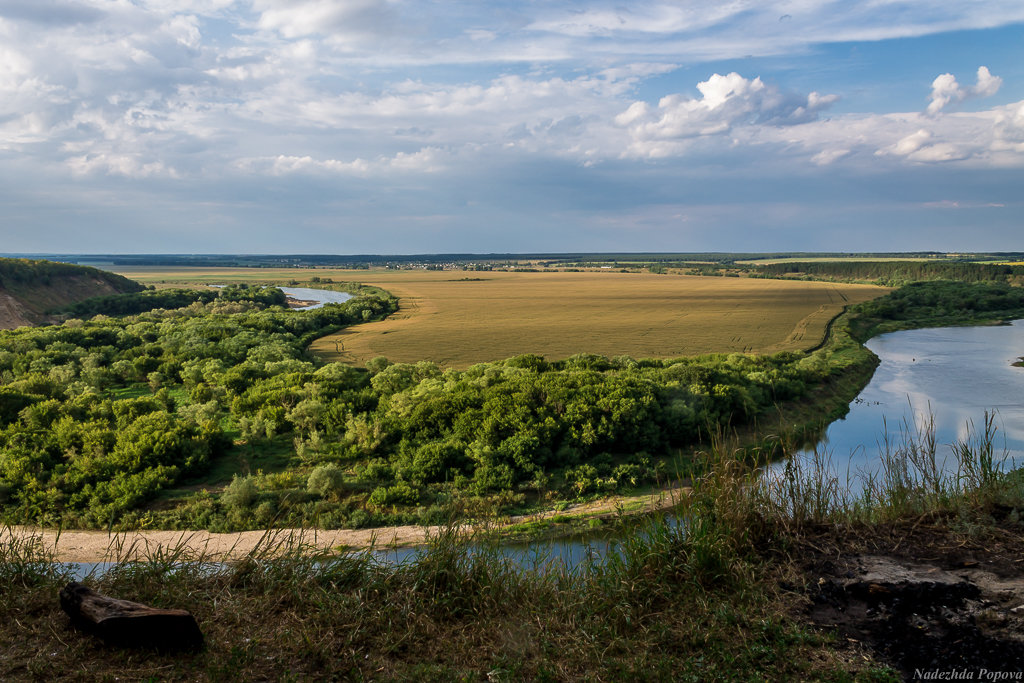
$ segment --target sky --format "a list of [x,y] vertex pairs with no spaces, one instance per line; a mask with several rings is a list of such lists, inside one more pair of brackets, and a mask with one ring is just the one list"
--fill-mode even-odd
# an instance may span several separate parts
[[606,2],[458,0],[0,0],[0,253],[247,253],[362,254],[626,251],[1024,251],[1024,4],[1018,0],[705,0]]

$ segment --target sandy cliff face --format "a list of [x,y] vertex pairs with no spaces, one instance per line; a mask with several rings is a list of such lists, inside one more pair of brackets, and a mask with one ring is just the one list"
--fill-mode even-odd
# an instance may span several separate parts
[[87,275],[52,277],[49,285],[31,285],[12,292],[0,285],[0,329],[12,329],[26,325],[34,325],[51,321],[47,311],[92,297],[118,293],[117,289],[105,280]]
[[0,291],[0,329],[13,329],[21,326],[33,324],[16,298],[6,292]]

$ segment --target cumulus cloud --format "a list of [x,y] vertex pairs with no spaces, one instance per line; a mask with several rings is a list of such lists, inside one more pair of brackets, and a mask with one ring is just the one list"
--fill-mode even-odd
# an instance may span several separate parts
[[[842,165],[871,170],[881,161],[905,165],[963,164],[991,168],[1024,167],[1024,101],[975,112],[929,112],[821,115],[836,99],[832,95],[784,93],[755,78],[750,79],[735,74],[715,75],[697,86],[700,98],[675,94],[662,98],[655,106],[641,100],[632,103],[613,118],[614,127],[625,135],[618,150],[621,157],[651,160],[689,158],[700,164],[709,159],[756,158],[760,164],[830,166]],[[1002,82],[985,68],[979,69],[977,83],[969,88],[951,87],[945,79],[938,83],[939,90],[956,97],[971,97],[994,93]]]
[[929,130],[921,129],[902,138],[895,143],[876,152],[880,156],[890,155],[906,158],[913,161],[926,162],[942,162],[966,159],[970,154],[969,150],[951,142],[933,140],[934,136]]
[[839,98],[835,95],[822,95],[816,92],[805,95],[784,92],[774,86],[765,85],[759,77],[750,80],[732,71],[727,75],[713,74],[708,80],[696,84],[701,97],[695,98],[677,94],[664,96],[653,109],[644,102],[635,102],[615,118],[616,124],[629,130],[632,142],[629,154],[636,156],[656,157],[669,155],[681,149],[680,144],[685,139],[728,134],[735,126],[791,126],[814,120]]
[[953,74],[948,73],[942,74],[934,79],[927,109],[927,113],[933,115],[937,114],[945,108],[950,102],[959,101],[972,97],[985,97],[993,95],[998,91],[1002,84],[1002,78],[992,75],[986,66],[980,66],[977,71],[977,80],[974,86],[965,88],[960,85]]
[[[943,30],[1024,20],[1024,6],[1003,0],[944,8],[942,24],[923,2],[902,0],[895,20],[856,3],[737,0],[729,3],[639,1],[624,9],[608,3],[577,0],[521,4],[495,13],[493,3],[456,3],[440,18],[433,3],[405,0],[0,0],[0,194],[24,194],[23,169],[43,179],[36,187],[83,188],[131,187],[169,195],[186,186],[243,192],[270,182],[290,187],[367,178],[366,187],[388,188],[390,179],[416,186],[433,200],[472,180],[486,194],[510,186],[488,178],[526,168],[518,182],[528,189],[541,186],[537,168],[554,168],[588,178],[610,177],[611,170],[640,187],[631,171],[718,173],[750,162],[779,173],[829,173],[848,168],[885,169],[944,164],[999,168],[1024,166],[1024,102],[973,112],[956,111],[959,101],[996,94],[1002,81],[982,66],[973,85],[960,85],[952,74],[936,78],[926,112],[835,114],[837,95],[787,89],[783,67],[769,80],[737,72],[679,84],[696,61],[753,54],[793,54],[816,42],[927,34]],[[600,192],[579,194],[599,204]]]

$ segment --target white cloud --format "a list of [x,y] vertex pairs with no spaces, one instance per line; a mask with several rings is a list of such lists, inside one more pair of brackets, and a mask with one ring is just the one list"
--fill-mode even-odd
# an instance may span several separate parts
[[[521,186],[541,186],[541,169],[555,168],[588,177],[645,188],[645,172],[657,183],[684,168],[696,174],[723,174],[745,165],[776,173],[824,174],[847,168],[875,171],[934,165],[1009,168],[1024,167],[1024,102],[973,112],[954,112],[959,101],[996,94],[1002,81],[982,66],[973,85],[960,85],[952,75],[937,78],[927,112],[834,114],[836,94],[789,90],[784,66],[771,79],[730,72],[678,84],[699,59],[785,53],[798,65],[808,45],[839,40],[865,40],[1024,20],[1020,3],[943,3],[941,8],[917,2],[838,3],[815,0],[632,3],[627,11],[599,2],[523,3],[495,12],[491,3],[455,2],[439,17],[436,4],[411,0],[51,0],[44,3],[0,2],[0,180],[10,184],[6,194],[26,193],[21,171],[67,194],[113,197],[125,186],[169,197],[187,184],[210,192],[258,193],[261,182],[298,187],[318,178],[367,179],[387,193],[391,180],[420,188],[429,199],[458,194],[467,180],[498,196],[486,179],[521,172]],[[807,81],[824,82],[834,61],[809,67]],[[576,194],[597,205],[607,200],[600,192]],[[821,91],[841,92],[840,80]],[[421,210],[410,201],[406,214]]]
[[613,118],[613,124],[628,135],[619,151],[622,156],[652,160],[690,157],[702,160],[732,157],[738,160],[756,154],[762,164],[860,165],[864,169],[881,159],[904,164],[963,163],[978,167],[1024,167],[1024,102],[976,112],[946,112],[943,108],[949,101],[994,94],[1003,81],[981,66],[975,86],[964,88],[951,76],[937,78],[933,85],[933,102],[939,103],[925,113],[867,114],[844,114],[821,120],[820,114],[837,100],[834,95],[788,93],[735,73],[713,76],[697,85],[700,98],[675,94],[662,97],[655,107],[641,100],[632,103]]
[[908,160],[920,162],[943,162],[960,160],[968,158],[971,154],[970,150],[965,146],[959,146],[950,142],[933,141],[933,134],[925,129],[921,129],[902,138],[894,144],[877,151],[876,154],[881,156],[890,155],[907,158]]
[[603,36],[624,32],[655,34],[677,33],[709,27],[734,15],[743,3],[686,3],[690,6],[660,3],[636,3],[629,7],[621,5],[604,8],[589,8],[581,11],[573,9],[567,13],[562,10],[555,10],[546,18],[539,19],[528,26],[532,30],[556,33],[573,36]]
[[[1024,122],[1024,117],[1018,120],[1014,111],[1024,103],[1017,103],[980,112],[942,113],[936,116],[918,113],[871,115],[844,115],[787,129],[773,136],[761,135],[757,141],[761,143],[784,143],[800,150],[824,155],[840,149],[849,152],[840,157],[844,163],[863,164],[866,169],[884,159],[897,163],[928,164],[957,162],[975,167],[1024,167]],[[817,163],[825,156],[812,159]],[[1020,143],[1014,139],[1020,135]]]
[[962,209],[991,208],[1005,208],[1007,204],[999,202],[979,202],[973,201],[951,200],[941,200],[921,203],[924,208],[951,209],[955,210]]
[[475,42],[493,42],[498,36],[497,32],[491,30],[477,29],[467,29],[464,34]]
[[942,110],[951,100],[963,98],[963,92],[955,78],[952,74],[946,73],[935,78],[932,84],[932,91],[930,97],[930,102],[927,108],[928,114],[935,114]]
[[997,76],[993,76],[985,66],[979,66],[977,73],[977,84],[971,89],[971,94],[980,97],[985,97],[993,95],[998,91],[1002,84],[1002,79]]
[[527,29],[616,54],[674,55],[676,59],[693,58],[724,59],[753,55],[773,55],[799,50],[810,45],[838,42],[870,41],[919,36],[955,30],[990,28],[1024,21],[1024,7],[1017,0],[987,0],[983,3],[951,0],[937,5],[933,0],[874,0],[870,2],[837,2],[833,0],[732,0],[723,3],[683,0],[676,2],[660,0],[636,3],[586,2],[555,3],[542,7]]
[[69,157],[66,162],[73,175],[82,176],[100,174],[133,178],[163,177],[178,178],[178,173],[172,168],[168,168],[160,161],[146,161],[138,155],[119,153],[105,153],[101,152]]
[[994,140],[991,149],[996,153],[1007,153],[1011,155],[1024,154],[1024,101],[998,108],[994,110]]
[[929,104],[926,111],[930,114],[935,115],[944,109],[950,102],[963,100],[969,97],[985,97],[993,95],[998,91],[1002,84],[1002,78],[992,75],[986,66],[980,66],[977,71],[977,80],[975,86],[968,88],[961,87],[953,74],[948,73],[942,74],[933,80]]
[[688,139],[729,134],[736,126],[791,126],[815,120],[819,112],[827,108],[839,98],[834,95],[823,95],[813,92],[805,96],[784,92],[776,87],[764,84],[760,78],[748,79],[734,72],[727,75],[714,74],[708,80],[696,84],[701,97],[694,98],[676,94],[663,97],[653,109],[643,102],[635,102],[614,118],[617,125],[628,129],[632,141],[627,155],[654,158],[680,153]]
[[343,161],[335,159],[315,159],[308,155],[300,156],[279,155],[275,157],[252,158],[239,160],[236,164],[238,168],[246,172],[279,176],[308,173],[365,176],[385,173],[391,170],[414,173],[431,173],[443,169],[440,150],[436,148],[424,148],[412,153],[400,152],[390,157],[380,157],[371,161],[360,158],[349,161]]
[[336,39],[362,41],[392,33],[397,21],[397,14],[391,3],[385,0],[254,0],[253,7],[259,14],[258,24],[260,28],[276,31],[286,38],[320,35]]
[[821,151],[811,157],[811,162],[820,166],[827,166],[844,157],[848,156],[852,151],[848,149],[836,148]]

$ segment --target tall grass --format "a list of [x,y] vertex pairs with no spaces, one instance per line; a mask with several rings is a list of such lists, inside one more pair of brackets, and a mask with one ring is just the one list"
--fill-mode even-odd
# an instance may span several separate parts
[[250,679],[525,680],[663,680],[843,678],[850,665],[830,649],[827,639],[795,623],[776,579],[788,542],[808,528],[949,513],[999,504],[1020,504],[1022,487],[999,471],[994,418],[987,414],[977,435],[955,446],[956,468],[937,465],[929,438],[896,441],[885,451],[888,461],[859,498],[845,494],[826,454],[789,464],[778,477],[761,477],[742,452],[718,445],[668,517],[651,517],[618,539],[611,549],[572,567],[555,561],[530,568],[512,558],[491,534],[472,533],[453,524],[440,530],[414,558],[393,565],[376,561],[373,549],[335,557],[316,552],[308,536],[267,533],[254,550],[232,565],[214,562],[204,549],[191,548],[186,535],[172,548],[133,546],[115,538],[109,549],[110,569],[84,578],[97,591],[162,607],[192,610],[206,635],[207,651],[172,655],[106,649],[72,630],[56,608],[56,588],[70,577],[40,540],[0,532],[0,592],[8,618],[0,623],[1,679],[96,677],[228,680]]
[[863,523],[968,512],[983,513],[993,505],[1019,505],[1020,491],[1006,471],[1007,450],[996,451],[997,429],[994,413],[986,411],[979,429],[972,421],[967,424],[966,437],[950,444],[949,456],[942,456],[935,435],[934,418],[930,413],[913,422],[903,419],[896,436],[886,429],[880,441],[878,469],[860,474],[859,493],[851,493],[852,475],[847,471],[845,483],[839,477],[830,452],[818,449],[806,457],[790,457],[777,475],[757,478],[748,489],[749,497],[736,503],[758,518],[768,519],[773,526],[790,530],[809,525],[836,523]]
[[11,526],[0,527],[0,596],[11,591],[25,590],[41,586],[53,586],[68,580],[71,574],[69,567],[57,562],[53,547],[46,546],[41,536],[15,533]]

